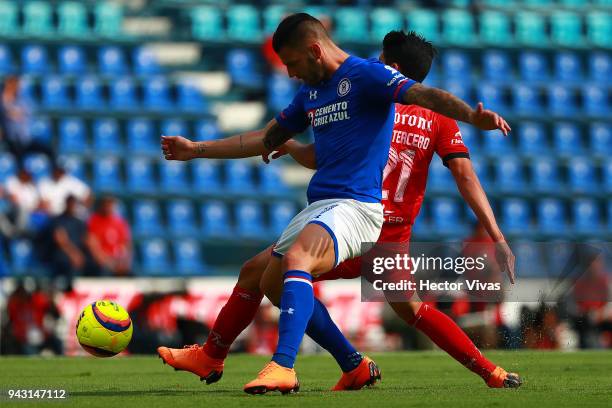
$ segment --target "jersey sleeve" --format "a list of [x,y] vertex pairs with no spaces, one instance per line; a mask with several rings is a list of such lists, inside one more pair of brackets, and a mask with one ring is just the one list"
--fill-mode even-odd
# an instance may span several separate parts
[[448,161],[455,158],[470,158],[468,149],[464,143],[462,138],[461,133],[456,121],[441,115],[437,115],[437,134],[436,152],[442,159],[444,165],[448,167]]
[[301,133],[310,125],[308,116],[304,109],[302,88],[301,87],[290,104],[277,115],[275,119],[279,124],[283,128],[296,133]]
[[364,85],[366,92],[370,98],[384,103],[401,102],[404,94],[416,81],[412,80],[393,68],[384,64],[379,61],[368,60],[363,68],[367,81]]

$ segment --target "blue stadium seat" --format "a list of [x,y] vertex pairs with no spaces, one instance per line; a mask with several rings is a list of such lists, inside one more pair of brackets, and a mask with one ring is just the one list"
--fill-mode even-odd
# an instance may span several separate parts
[[6,152],[0,152],[0,183],[4,183],[7,178],[17,172],[16,163],[14,158],[11,153]]
[[479,155],[475,155],[471,157],[472,165],[476,174],[485,190],[488,190],[492,185],[492,178],[486,161]]
[[42,154],[30,154],[25,157],[24,164],[25,169],[30,172],[35,180],[39,180],[46,177],[49,177],[51,173],[51,165],[49,161],[48,157]]
[[453,8],[443,9],[441,13],[441,17],[443,25],[442,30],[444,38],[447,43],[464,47],[473,45],[476,39],[474,16],[471,12],[465,9]]
[[18,20],[19,14],[18,5],[13,2],[4,0],[0,2],[0,21],[4,22],[0,27],[0,36],[7,37],[13,36],[19,31],[18,26]]
[[531,217],[528,203],[522,199],[511,198],[503,200],[501,209],[502,219],[502,223],[504,232],[523,236],[531,231]]
[[241,201],[236,203],[236,222],[238,235],[247,238],[266,238],[266,231],[264,227],[263,212],[261,204],[251,201]]
[[274,73],[269,79],[267,85],[267,93],[268,97],[267,102],[269,109],[276,111],[280,111],[286,108],[292,102],[295,92],[295,83],[285,75]]
[[38,116],[33,119],[30,128],[31,134],[34,139],[45,142],[45,143],[52,144],[53,133],[50,118],[43,116]]
[[460,206],[456,200],[449,198],[438,198],[431,201],[431,210],[434,230],[445,235],[452,236],[461,234],[466,232],[463,223],[463,219]]
[[59,49],[59,54],[58,58],[59,62],[59,70],[61,74],[79,75],[85,73],[86,69],[86,58],[83,49],[77,46],[71,45],[64,46]]
[[589,69],[590,79],[595,82],[600,84],[607,83],[612,83],[612,56],[609,55],[609,53],[601,52],[593,52],[589,54]]
[[535,116],[541,113],[544,109],[540,95],[539,90],[531,85],[521,83],[512,86],[512,90],[514,110],[520,115],[529,116]]
[[34,273],[33,268],[35,264],[34,252],[31,241],[27,239],[14,239],[9,242],[10,255],[13,273],[17,275],[30,275]]
[[431,224],[427,215],[428,213],[428,202],[424,201],[420,211],[412,227],[412,233],[414,237],[418,240],[422,236],[430,236],[432,231]]
[[559,169],[556,161],[549,157],[544,156],[539,158],[531,163],[531,180],[532,188],[535,193],[553,193],[562,190],[562,184],[560,180]]
[[122,32],[123,20],[123,7],[120,3],[114,2],[99,2],[95,5],[94,12],[94,29],[97,35],[104,37],[115,38],[120,38]]
[[553,134],[554,146],[557,154],[570,157],[583,152],[584,148],[580,130],[579,129],[576,124],[567,122],[560,122],[553,128]]
[[209,201],[202,205],[201,210],[203,229],[203,233],[208,237],[229,237],[233,235],[233,229],[231,224],[229,212],[227,206],[223,203],[219,201]]
[[70,104],[65,82],[61,77],[53,76],[44,79],[42,83],[42,101],[46,108],[55,109],[67,108]]
[[259,165],[260,182],[259,185],[262,192],[272,195],[285,195],[288,189],[282,178],[280,166],[277,163],[273,162],[266,165]]
[[169,84],[166,78],[160,76],[158,77],[154,77],[147,80],[144,85],[144,103],[147,108],[155,110],[165,110],[171,108],[173,104],[170,95]]
[[161,134],[169,136],[182,136],[188,138],[190,138],[189,130],[185,121],[181,119],[170,118],[162,121],[161,126]]
[[578,113],[578,109],[574,92],[570,87],[560,84],[553,84],[548,88],[549,109],[550,113],[555,116],[569,118],[576,116]]
[[562,202],[556,199],[542,199],[537,204],[538,225],[539,231],[542,234],[556,238],[559,238],[567,232],[566,212]]
[[159,139],[154,130],[152,122],[150,120],[143,118],[136,118],[128,121],[127,126],[127,134],[128,148],[131,153],[151,155],[160,155]]
[[599,84],[590,84],[582,87],[583,107],[587,114],[587,115],[595,117],[608,117],[611,106],[609,102],[610,98],[610,91],[607,87],[603,87]]
[[511,23],[509,16],[507,13],[495,10],[483,10],[479,16],[479,31],[481,42],[490,46],[506,46],[510,45],[514,42]]
[[145,240],[140,243],[141,265],[143,273],[150,276],[170,275],[174,275],[170,262],[167,243],[163,239],[155,238],[153,239]]
[[177,85],[178,102],[178,106],[182,111],[202,113],[207,110],[207,105],[206,100],[201,91],[192,84],[186,82],[182,82]]
[[192,169],[193,179],[192,187],[195,192],[205,194],[218,194],[221,190],[221,178],[219,168],[219,163],[209,160],[198,160],[192,162]]
[[193,206],[190,200],[173,200],[167,203],[167,216],[169,232],[174,236],[181,237],[194,236],[198,234],[198,224]]
[[211,119],[203,119],[199,120],[195,123],[194,136],[194,140],[199,141],[213,140],[221,138],[221,132],[215,120]]
[[136,96],[135,86],[132,80],[128,77],[122,77],[110,83],[110,103],[112,108],[122,110],[132,110],[138,108],[138,102]]
[[98,65],[100,73],[106,75],[122,75],[127,73],[128,69],[124,53],[118,46],[105,46],[98,49]]
[[162,218],[159,206],[157,202],[153,200],[137,200],[133,202],[132,208],[133,218],[133,232],[138,237],[144,237],[163,236],[165,231],[164,231]]
[[459,127],[464,143],[468,148],[472,152],[476,152],[480,150],[480,146],[479,133],[478,129],[470,125],[465,124],[459,121]]
[[371,40],[381,44],[387,33],[393,30],[402,30],[404,27],[402,13],[398,13],[394,10],[390,8],[374,8],[370,14],[370,24],[371,22],[370,36]]
[[160,165],[160,169],[161,187],[164,192],[179,194],[189,194],[190,190],[190,184],[188,180],[187,169],[187,163],[176,161],[162,161]]
[[515,37],[517,45],[522,46],[537,47],[548,46],[549,41],[546,29],[546,21],[543,13],[539,13],[530,11],[518,11],[515,15]]
[[592,161],[585,157],[572,157],[568,164],[568,175],[569,187],[573,192],[582,193],[593,193],[597,192],[599,188],[594,166],[593,166]]
[[503,112],[507,110],[507,104],[506,104],[502,87],[498,84],[487,82],[483,82],[476,87],[477,91],[477,97],[478,101],[483,102],[485,108],[498,112]]
[[334,24],[334,38],[341,42],[364,42],[369,40],[368,23],[368,18],[366,13],[362,8],[352,7],[339,7],[335,13]]
[[280,236],[289,223],[297,213],[296,205],[292,202],[286,201],[278,201],[280,202],[275,202],[270,205],[270,230],[276,237],[280,237]]
[[454,80],[449,80],[444,83],[443,89],[444,89],[467,102],[468,104],[472,104],[474,102],[474,98],[472,96],[471,87],[464,81],[457,79],[452,79]]
[[93,122],[93,145],[96,152],[107,153],[112,153],[119,154],[123,153],[123,146],[120,135],[119,124],[115,119],[98,119]]
[[522,162],[514,156],[503,156],[498,159],[495,164],[496,172],[496,184],[498,187],[499,191],[506,193],[516,193],[524,191],[526,183],[523,169],[522,168]]
[[191,11],[191,33],[195,40],[214,41],[218,41],[224,39],[223,21],[223,17],[219,8],[214,6],[199,6],[193,8]]
[[521,240],[512,244],[512,249],[516,257],[516,275],[522,277],[547,277],[546,271],[548,270],[543,259],[541,247],[534,242]]
[[539,82],[546,81],[549,77],[548,63],[545,57],[542,53],[531,51],[521,52],[519,59],[519,69],[522,79],[529,82]]
[[536,157],[543,154],[548,154],[550,150],[546,131],[542,124],[538,122],[521,122],[517,129],[519,144],[519,151],[524,155]]
[[423,36],[434,43],[438,42],[440,35],[440,26],[438,13],[436,11],[423,8],[419,9],[413,9],[408,14],[408,22],[407,27],[410,29]]
[[504,136],[500,131],[496,130],[494,131],[489,131],[483,132],[483,138],[484,142],[483,146],[486,154],[495,156],[499,155],[508,154],[514,152],[513,142],[512,137]]
[[157,74],[161,72],[161,69],[157,60],[155,53],[149,48],[145,46],[135,48],[133,55],[133,64],[135,73],[139,75],[146,75]]
[[250,164],[243,160],[229,160],[225,162],[226,174],[226,187],[230,192],[243,194],[255,191],[252,175],[252,169]]
[[29,1],[24,4],[22,9],[23,21],[22,30],[26,35],[44,37],[52,33],[53,29],[53,19],[51,5],[49,2],[43,1]]
[[85,5],[75,1],[66,1],[57,6],[58,24],[58,32],[67,37],[77,38],[85,36],[89,34],[89,29],[87,19],[88,17]]
[[155,193],[157,190],[157,185],[154,172],[153,164],[150,159],[142,157],[135,157],[137,158],[132,158],[126,162],[127,178],[127,187],[131,192],[140,193]]
[[590,148],[591,154],[605,158],[609,158],[612,153],[612,125],[608,123],[600,122],[591,123],[590,130]]
[[85,168],[85,164],[83,159],[81,155],[75,155],[60,156],[58,159],[60,166],[64,168],[68,174],[78,178],[84,182],[89,183],[86,176]]
[[93,186],[96,191],[113,192],[121,192],[123,189],[123,184],[121,174],[119,159],[114,156],[104,156],[102,157],[98,157],[92,162],[93,166]]
[[599,206],[594,199],[582,198],[574,201],[572,210],[574,223],[573,224],[574,232],[581,234],[592,236],[599,234],[602,230],[602,219]]
[[10,49],[5,44],[0,44],[0,74],[6,74],[13,73],[14,68],[12,55]]
[[603,166],[603,185],[604,191],[609,193],[612,192],[612,161],[608,160]]
[[252,42],[261,42],[260,13],[255,6],[248,4],[240,4],[238,5],[231,5],[226,12],[227,22],[227,34],[229,38],[239,41]]
[[442,71],[447,79],[455,79],[460,80],[469,84],[469,74],[472,70],[470,57],[467,53],[460,51],[450,50],[442,53]]
[[431,163],[429,173],[427,187],[430,191],[435,192],[443,192],[448,191],[453,188],[454,182],[451,174],[449,170],[442,164],[442,160],[434,159]]
[[485,79],[497,82],[501,81],[504,82],[508,82],[512,80],[511,62],[508,53],[501,51],[487,51],[482,55],[483,72]]
[[287,13],[285,5],[273,4],[266,7],[262,14],[263,18],[263,30],[265,35],[271,35],[275,32],[278,25]]
[[580,47],[584,45],[584,37],[582,33],[583,29],[582,24],[582,16],[576,13],[566,11],[554,10],[550,14],[551,38],[553,42],[560,46],[571,47]]
[[20,98],[31,105],[33,108],[40,104],[40,100],[37,95],[35,91],[35,83],[31,77],[27,76],[23,76],[20,81],[19,94]]
[[203,260],[202,250],[198,241],[193,239],[182,239],[177,241],[173,242],[173,249],[175,256],[175,269],[182,275],[190,276],[197,275],[205,275],[208,273],[207,268]]
[[61,153],[86,153],[89,149],[87,133],[83,119],[75,117],[71,118],[65,118],[60,120],[59,127],[59,149]]
[[101,85],[97,77],[84,77],[76,83],[76,104],[79,108],[89,110],[102,110],[105,106],[105,102],[102,96]]
[[252,50],[237,48],[229,51],[226,55],[226,66],[233,84],[237,86],[248,88],[257,88],[261,87],[263,78],[260,71],[256,57]]
[[582,80],[583,76],[582,64],[579,56],[575,53],[565,51],[567,52],[558,52],[555,56],[555,67],[556,77],[559,81],[566,82],[577,82]]
[[23,48],[21,54],[21,71],[26,74],[44,74],[50,71],[50,67],[48,62],[47,51],[44,47],[37,45],[28,45]]

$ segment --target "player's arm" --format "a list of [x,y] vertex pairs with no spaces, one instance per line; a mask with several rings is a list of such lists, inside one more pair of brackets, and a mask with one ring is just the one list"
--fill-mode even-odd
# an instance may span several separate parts
[[[290,139],[284,144],[275,149],[277,151],[272,154],[271,158],[276,159],[284,155],[289,154],[296,162],[304,167],[314,170],[317,169],[314,144],[303,144],[293,139]],[[262,158],[264,162],[269,163],[268,154],[263,154]]]
[[459,191],[464,199],[474,212],[478,220],[486,230],[492,239],[496,242],[498,259],[502,264],[502,268],[506,270],[511,282],[514,283],[515,257],[507,243],[497,223],[491,206],[469,159],[462,157],[457,157],[447,161],[448,166],[456,182]]
[[226,138],[218,140],[198,142],[194,142],[180,136],[162,136],[161,145],[165,159],[184,161],[199,158],[218,158],[226,159],[250,157],[260,155],[271,152],[291,138],[294,133],[280,126],[274,118],[262,129],[243,133]]
[[432,87],[428,87],[419,83],[414,83],[403,95],[401,103],[408,105],[412,104],[421,106],[456,120],[469,123],[483,130],[489,130],[500,129],[506,136],[511,129],[507,122],[499,115],[492,111],[484,109],[480,102],[475,110],[462,100],[454,95],[444,90]]

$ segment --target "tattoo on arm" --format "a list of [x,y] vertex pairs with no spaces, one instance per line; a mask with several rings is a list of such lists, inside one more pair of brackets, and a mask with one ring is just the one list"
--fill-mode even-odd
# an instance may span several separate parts
[[205,143],[203,142],[200,142],[196,143],[196,150],[197,154],[204,154],[206,150]]
[[453,119],[469,123],[471,122],[471,114],[473,111],[471,107],[461,99],[450,93],[440,89],[431,87],[427,87],[421,84],[414,84],[404,95],[403,102],[406,104],[415,104],[432,110]]
[[274,122],[267,131],[263,139],[264,146],[270,151],[273,151],[277,147],[283,144],[293,136],[292,133],[284,129],[275,121]]

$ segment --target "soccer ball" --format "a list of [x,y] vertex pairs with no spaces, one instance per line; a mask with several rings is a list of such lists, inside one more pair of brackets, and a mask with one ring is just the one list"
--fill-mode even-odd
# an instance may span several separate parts
[[115,302],[107,300],[101,300],[86,306],[80,315],[76,327],[76,335],[80,344],[86,351],[95,356],[100,357],[110,357],[119,353],[125,349],[131,340],[133,329],[132,323],[129,315],[125,309]]

